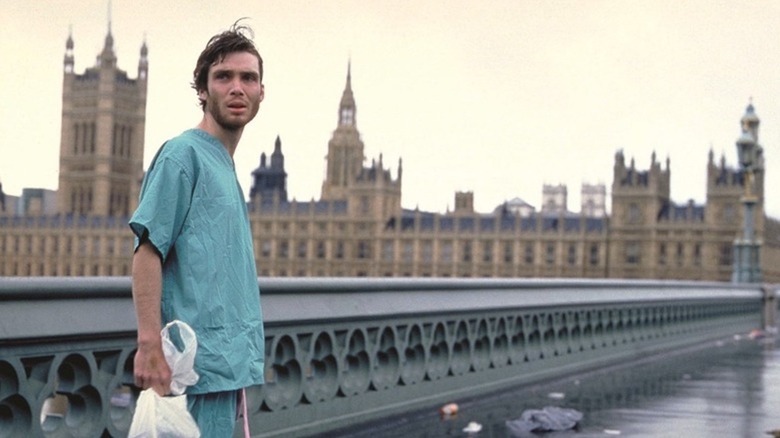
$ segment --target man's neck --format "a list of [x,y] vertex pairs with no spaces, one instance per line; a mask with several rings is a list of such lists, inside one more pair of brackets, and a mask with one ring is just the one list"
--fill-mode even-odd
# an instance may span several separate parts
[[243,131],[243,127],[235,130],[229,130],[225,129],[210,118],[204,116],[203,120],[197,125],[197,128],[203,130],[219,140],[223,144],[230,156],[232,158],[239,142]]

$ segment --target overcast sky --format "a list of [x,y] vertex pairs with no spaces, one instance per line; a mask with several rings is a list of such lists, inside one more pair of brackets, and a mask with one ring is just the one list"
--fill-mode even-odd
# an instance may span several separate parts
[[[210,36],[225,29],[239,17],[248,17],[265,63],[266,96],[258,117],[246,130],[235,157],[241,183],[247,193],[261,152],[270,153],[279,134],[286,160],[289,196],[303,201],[319,198],[328,143],[337,122],[337,111],[350,58],[358,124],[368,162],[382,154],[395,175],[399,158],[403,159],[403,207],[442,212],[452,207],[455,191],[474,191],[476,209],[486,213],[505,200],[520,197],[539,208],[543,184],[568,184],[570,210],[579,211],[579,192],[581,183],[611,183],[614,155],[619,149],[641,169],[648,168],[653,150],[661,161],[671,158],[673,201],[705,202],[707,158],[710,148],[734,167],[740,118],[751,98],[761,122],[760,139],[766,158],[767,213],[780,218],[778,153],[780,142],[780,34],[780,1],[654,0],[508,1],[424,0],[367,1],[363,0],[221,0],[112,0],[111,25],[119,67],[135,79],[141,44],[146,40],[149,51],[149,80],[145,142],[145,168],[162,141],[196,125],[202,116],[194,92],[189,88],[194,62]],[[77,74],[94,65],[108,29],[108,0],[1,0],[0,52],[5,60],[0,88],[0,179],[6,192],[17,196],[23,187],[57,188],[63,60],[66,39],[72,29]]]

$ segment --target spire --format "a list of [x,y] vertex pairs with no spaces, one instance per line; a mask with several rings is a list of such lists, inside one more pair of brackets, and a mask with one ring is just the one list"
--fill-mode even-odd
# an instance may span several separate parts
[[339,111],[339,126],[343,126],[354,127],[356,124],[355,118],[356,108],[355,102],[351,85],[351,59],[348,63],[348,69],[345,89],[344,90],[340,104]]
[[72,24],[69,28],[68,38],[66,42],[66,49],[63,62],[64,70],[65,74],[69,74],[74,72],[74,42],[72,36]]
[[114,42],[111,29],[111,1],[109,0],[108,5],[108,31],[106,36],[103,50],[98,57],[97,64],[102,67],[113,68],[116,63],[116,57],[113,50]]
[[284,157],[281,150],[281,142],[280,137],[281,136],[277,135],[274,146],[274,150],[271,156],[271,169],[278,170],[284,170]]
[[144,33],[144,39],[140,51],[140,55],[138,67],[138,78],[142,80],[146,80],[148,73],[148,49],[146,41],[146,36]]

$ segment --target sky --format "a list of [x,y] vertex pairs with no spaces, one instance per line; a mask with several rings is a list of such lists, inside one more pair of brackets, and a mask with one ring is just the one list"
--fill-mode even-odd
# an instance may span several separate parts
[[661,162],[671,160],[671,196],[675,203],[705,202],[708,151],[735,167],[740,118],[751,100],[761,121],[759,140],[766,158],[766,212],[780,218],[780,197],[772,194],[780,184],[780,39],[776,24],[780,18],[779,1],[659,0],[485,0],[285,0],[151,0],[1,0],[0,52],[6,61],[0,83],[0,178],[5,192],[17,196],[24,187],[58,188],[63,59],[68,33],[73,34],[76,73],[94,65],[110,25],[119,67],[136,78],[140,47],[146,40],[149,62],[144,169],[162,142],[199,123],[202,113],[190,84],[195,61],[207,40],[243,16],[254,30],[256,43],[264,59],[266,96],[257,118],[246,128],[235,156],[237,173],[246,194],[261,153],[271,154],[277,134],[282,141],[290,197],[303,202],[320,198],[328,142],[336,127],[338,107],[350,62],[358,128],[365,145],[366,165],[381,155],[394,176],[403,159],[402,206],[437,212],[453,209],[455,191],[473,191],[476,210],[487,213],[503,202],[518,196],[539,209],[543,184],[567,184],[569,210],[580,211],[580,184],[604,183],[610,189],[615,153],[619,150],[641,170],[648,169],[653,151]]

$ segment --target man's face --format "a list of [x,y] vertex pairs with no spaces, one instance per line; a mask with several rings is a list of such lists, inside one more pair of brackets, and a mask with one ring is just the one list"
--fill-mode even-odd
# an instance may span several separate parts
[[234,52],[226,55],[222,61],[212,65],[209,70],[206,90],[199,91],[200,98],[206,100],[205,111],[207,116],[213,118],[216,123],[226,130],[236,130],[242,128],[255,117],[264,96],[264,88],[260,81],[259,62],[256,56],[247,52]]

